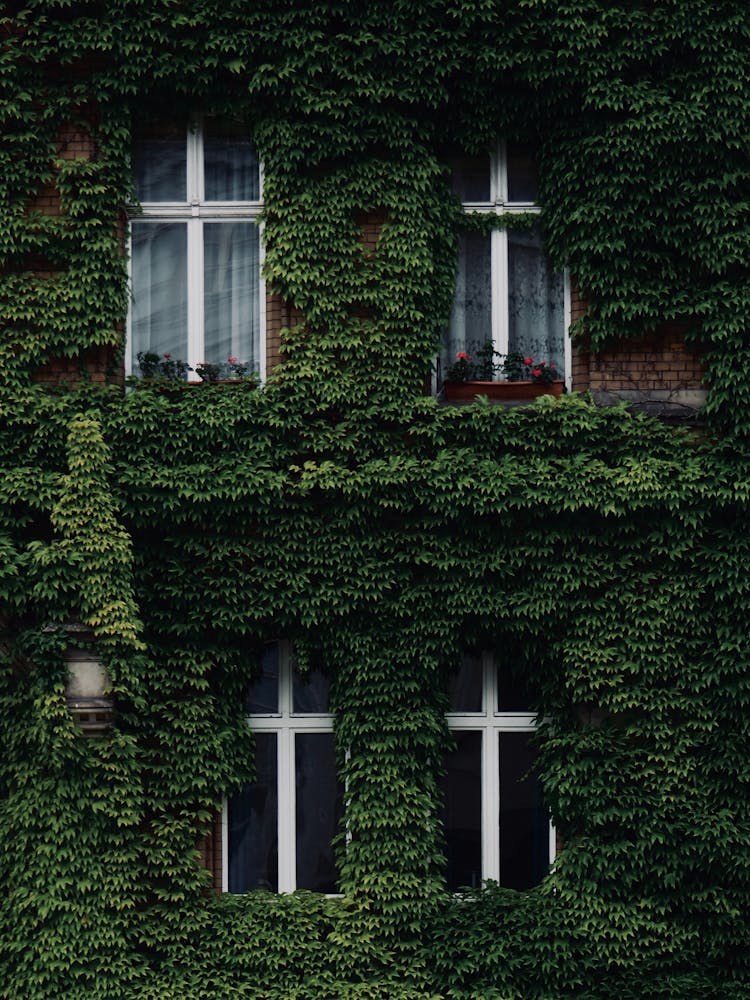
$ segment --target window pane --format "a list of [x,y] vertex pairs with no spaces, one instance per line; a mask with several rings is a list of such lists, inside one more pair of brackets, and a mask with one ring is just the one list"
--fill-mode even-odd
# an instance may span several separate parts
[[482,664],[481,657],[469,654],[464,654],[459,671],[450,675],[448,688],[450,712],[480,712],[482,708]]
[[329,709],[329,680],[321,671],[316,669],[302,676],[294,672],[293,677],[293,712],[297,714],[312,714],[327,713]]
[[336,892],[338,876],[331,842],[338,831],[343,799],[341,786],[337,779],[333,733],[297,733],[295,739],[296,801],[296,888],[331,893]]
[[543,249],[539,232],[508,232],[509,301],[509,349],[530,356],[537,362],[555,363],[562,376],[564,369],[564,297],[562,273],[553,271],[549,260]]
[[444,801],[444,826],[446,842],[447,886],[452,890],[468,886],[474,887],[481,885],[481,813],[482,803],[481,780],[481,755],[482,733],[473,731],[458,731],[454,733],[457,748],[447,756],[446,773],[443,779]]
[[266,648],[261,661],[261,674],[248,688],[246,699],[246,709],[249,714],[276,714],[279,710],[279,661],[278,646],[274,644]]
[[529,147],[509,144],[507,151],[507,168],[508,202],[516,202],[535,203],[538,195],[537,173],[535,159],[533,152]]
[[444,370],[454,362],[459,351],[466,351],[473,355],[492,336],[491,317],[491,236],[475,233],[464,233],[459,239],[459,250],[454,301],[442,359]]
[[255,889],[278,890],[278,848],[277,833],[278,811],[277,788],[277,747],[275,734],[257,733],[256,738],[256,781],[229,801],[228,853],[229,891],[239,893]]
[[534,775],[527,773],[534,764],[536,754],[529,742],[531,733],[500,733],[500,745],[500,885],[516,889],[526,889],[538,884],[547,872],[549,865],[549,816],[542,800],[539,782]]
[[136,193],[141,202],[187,202],[186,167],[186,134],[182,130],[171,136],[142,139],[134,142],[134,162]]
[[474,203],[488,203],[491,197],[490,178],[490,157],[487,155],[458,157],[451,160],[451,185],[453,193],[463,202]]
[[176,359],[187,359],[187,226],[183,223],[161,223],[133,222],[132,227],[132,367],[136,368],[136,356],[139,351],[150,351],[158,354],[169,353]]
[[513,671],[507,666],[500,664],[497,668],[498,704],[495,710],[501,712],[517,712],[530,713],[530,697],[525,679],[519,675],[517,671]]
[[259,358],[259,232],[256,224],[243,222],[208,223],[203,226],[204,244],[204,318],[205,328],[204,361],[220,362],[234,356],[249,365],[251,370],[257,370]]
[[205,197],[207,201],[258,201],[260,196],[259,164],[257,155],[247,136],[245,127],[206,121],[204,139]]

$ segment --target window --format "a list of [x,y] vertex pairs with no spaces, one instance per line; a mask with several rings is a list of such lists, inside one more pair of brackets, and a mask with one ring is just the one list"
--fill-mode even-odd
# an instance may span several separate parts
[[206,119],[192,122],[187,129],[162,130],[157,134],[143,136],[134,147],[136,188],[143,212],[131,222],[131,274],[132,302],[129,320],[128,371],[137,370],[136,356],[140,350],[169,355],[195,366],[202,361],[221,363],[233,356],[263,376],[264,362],[262,347],[263,301],[260,277],[260,168],[255,152],[241,126]]
[[[476,356],[477,350],[489,340],[499,353],[519,352],[536,360],[555,364],[561,373],[570,371],[570,348],[566,331],[569,324],[569,292],[563,273],[554,271],[543,248],[539,228],[514,230],[510,228],[484,233],[466,232],[460,236],[454,303],[440,358],[440,367],[443,372],[454,362],[460,350]],[[491,215],[538,214],[536,172],[530,150],[500,143],[494,156],[464,157],[453,161],[452,183],[454,192],[462,201],[465,211]]]
[[247,697],[248,721],[256,736],[256,780],[228,802],[225,827],[226,837],[224,856],[228,858],[224,888],[239,893],[258,888],[287,893],[302,888],[331,894],[337,891],[337,874],[332,846],[342,813],[343,791],[337,778],[332,715],[328,711],[328,682],[321,672],[313,671],[303,679],[293,670],[288,643],[270,646],[263,659],[261,676],[249,689]]
[[508,671],[498,667],[490,653],[479,657],[465,656],[458,672],[451,680],[448,723],[456,742],[456,748],[448,757],[444,783],[444,820],[447,850],[447,882],[450,889],[479,885],[490,878],[509,888],[526,889],[540,883],[554,857],[554,834],[548,812],[542,801],[539,783],[531,773],[536,755],[529,741],[535,729],[534,716],[529,710],[526,695]]

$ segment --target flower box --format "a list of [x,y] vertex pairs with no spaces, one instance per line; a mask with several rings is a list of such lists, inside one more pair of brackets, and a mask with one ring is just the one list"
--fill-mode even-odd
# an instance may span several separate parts
[[442,389],[446,402],[470,402],[480,395],[487,396],[490,400],[505,401],[521,401],[532,400],[544,395],[562,396],[564,380],[556,380],[551,382],[519,381],[482,381],[444,382]]

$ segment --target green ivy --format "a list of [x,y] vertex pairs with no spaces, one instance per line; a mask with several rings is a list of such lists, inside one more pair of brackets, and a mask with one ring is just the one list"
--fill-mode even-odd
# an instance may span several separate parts
[[[746,345],[748,226],[747,15],[741,2],[469,2],[293,3],[17,0],[0,17],[0,595],[0,997],[4,1000],[204,1000],[234,996],[264,1000],[634,1000],[641,997],[745,997],[750,973],[750,830],[748,568],[750,362]],[[567,266],[591,305],[580,330],[596,346],[673,321],[685,324],[707,362],[711,390],[701,437],[574,395],[508,411],[488,404],[445,408],[418,394],[450,309],[458,232],[506,222],[463,215],[448,188],[446,163],[454,150],[488,151],[499,133],[538,144],[545,237],[556,262]],[[304,323],[284,333],[285,359],[261,390],[95,387],[85,376],[85,350],[111,344],[116,368],[128,298],[122,224],[135,199],[128,150],[143,121],[196,108],[246,121],[264,163],[265,280],[303,313]],[[214,896],[196,850],[217,805],[253,777],[253,741],[243,717],[243,689],[258,670],[264,642],[289,637],[300,664],[323,664],[330,676],[346,808],[338,846],[343,896]],[[510,654],[535,693],[542,786],[564,846],[547,880],[526,894],[492,886],[456,899],[444,890],[438,783],[450,737],[445,722],[447,675],[466,647]],[[83,740],[65,707],[64,623],[91,626],[116,695],[116,725],[100,740]],[[50,392],[33,378],[43,365],[60,356],[80,359],[82,381]],[[69,128],[91,136],[93,156],[73,159],[58,139]],[[374,252],[359,240],[366,216],[384,220]],[[59,194],[59,214],[45,214],[37,197]]]

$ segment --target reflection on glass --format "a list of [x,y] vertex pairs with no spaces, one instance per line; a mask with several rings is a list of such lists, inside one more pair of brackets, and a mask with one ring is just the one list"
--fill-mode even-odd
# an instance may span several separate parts
[[547,872],[549,864],[549,817],[543,803],[538,779],[528,771],[533,767],[536,753],[529,743],[531,733],[500,733],[500,745],[500,884],[508,888],[527,889],[539,883]]
[[447,887],[452,890],[468,886],[473,887],[481,885],[481,810],[482,804],[481,781],[481,759],[482,733],[474,731],[455,731],[456,749],[448,755],[446,762],[446,773],[442,781],[444,796],[444,827],[446,842],[447,874]]
[[246,699],[246,709],[249,714],[276,714],[279,710],[279,655],[277,643],[268,646],[264,652],[261,662],[261,673],[248,688]]
[[183,223],[132,222],[132,289],[133,299],[131,317],[132,361],[134,371],[137,365],[136,356],[139,351],[149,351],[159,354],[169,353],[176,359],[184,359],[187,355],[187,226]]
[[303,676],[293,673],[293,713],[298,714],[312,714],[327,713],[329,709],[329,680],[319,669],[311,670]]
[[508,202],[534,203],[537,201],[538,193],[537,170],[533,151],[528,147],[509,143],[507,150],[507,168]]
[[187,202],[186,169],[186,137],[183,133],[169,137],[140,139],[134,143],[134,165],[136,192],[140,202]]
[[257,367],[259,326],[259,233],[256,225],[245,222],[221,222],[204,224],[204,359],[216,362],[234,357],[249,364],[251,370]]
[[256,889],[278,890],[278,847],[277,834],[278,812],[277,789],[277,757],[276,734],[258,733],[256,737],[256,780],[229,801],[229,821],[228,838],[229,860],[229,892],[240,893]]
[[509,312],[509,350],[530,356],[538,362],[554,363],[562,375],[564,371],[564,293],[562,272],[554,272],[544,250],[539,232],[508,232]]
[[333,733],[297,733],[295,738],[296,799],[296,888],[329,893],[336,892],[338,876],[331,844],[337,832],[342,809],[342,788],[336,777],[336,765]]
[[205,123],[204,138],[205,200],[210,201],[258,201],[260,196],[259,163],[257,155],[242,126],[225,125],[209,120]]
[[482,662],[480,656],[465,653],[458,671],[450,675],[448,684],[449,712],[480,712],[482,708]]
[[464,203],[488,203],[491,197],[490,178],[490,158],[487,154],[476,156],[463,156],[451,160],[451,185],[453,193]]
[[474,357],[478,349],[492,336],[491,313],[491,240],[489,235],[477,233],[463,233],[459,239],[459,253],[457,267],[455,293],[442,362],[446,367],[455,362],[458,351],[466,351]]

